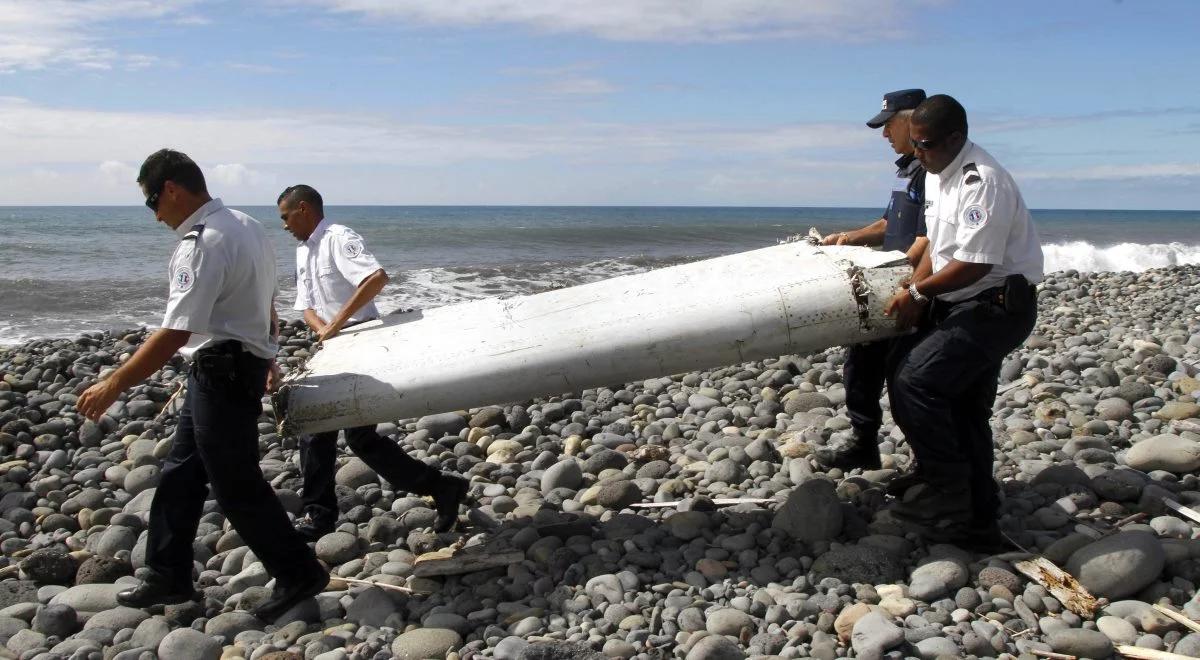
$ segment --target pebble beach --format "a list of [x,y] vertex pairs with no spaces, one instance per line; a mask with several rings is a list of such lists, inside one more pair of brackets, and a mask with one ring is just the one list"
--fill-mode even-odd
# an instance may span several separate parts
[[[1004,363],[994,417],[996,475],[1002,487],[1001,527],[1013,542],[1011,551],[989,556],[926,542],[876,514],[887,502],[886,483],[911,463],[909,448],[886,412],[881,438],[883,470],[848,473],[820,468],[813,452],[845,440],[849,427],[841,378],[842,348],[669,376],[522,402],[381,424],[379,429],[421,460],[469,477],[474,507],[452,533],[434,535],[432,502],[393,490],[350,452],[338,453],[339,527],[314,545],[333,578],[324,592],[268,625],[244,611],[270,596],[270,577],[209,499],[194,545],[200,602],[143,610],[118,607],[114,594],[134,582],[145,558],[146,516],[171,439],[184,363],[177,357],[145,383],[130,390],[97,424],[83,419],[73,405],[88,383],[128,358],[149,333],[146,329],[32,341],[0,350],[0,658],[109,660],[473,658],[560,660],[603,658],[718,660],[745,658],[1036,658],[1038,652],[1107,659],[1122,645],[1200,657],[1200,634],[1153,608],[1162,604],[1200,621],[1200,525],[1166,503],[1200,508],[1200,266],[1185,265],[1137,272],[1054,272],[1039,288],[1039,318],[1033,336]],[[262,471],[290,513],[300,511],[300,475],[295,438],[279,437],[268,400],[259,424]],[[1015,566],[1040,555],[1070,573],[1099,601],[1091,616],[1081,616]],[[452,575],[417,575],[420,555],[451,546],[512,558],[502,566]],[[312,349],[312,334],[294,320],[284,326],[280,361],[285,370],[301,366]]]

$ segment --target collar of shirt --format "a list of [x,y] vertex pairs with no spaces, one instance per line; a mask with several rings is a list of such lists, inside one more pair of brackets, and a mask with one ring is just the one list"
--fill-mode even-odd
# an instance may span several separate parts
[[175,229],[178,235],[182,238],[189,232],[204,218],[212,213],[224,208],[223,204],[220,198],[214,198],[200,207]]
[[961,169],[970,152],[973,150],[974,145],[970,140],[966,140],[960,151],[956,156],[938,175],[939,186],[944,188],[945,186],[950,185],[958,179],[961,174]]
[[898,173],[901,176],[911,176],[921,164],[914,155],[904,155],[895,161]]
[[328,218],[322,218],[308,238],[304,242],[304,244],[311,248],[318,245],[322,236],[331,223]]

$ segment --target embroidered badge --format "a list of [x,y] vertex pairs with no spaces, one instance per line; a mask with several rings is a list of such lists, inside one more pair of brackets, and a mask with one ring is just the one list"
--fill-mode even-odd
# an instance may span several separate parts
[[883,110],[887,110],[888,108],[888,102],[886,97],[884,97],[882,101],[882,105],[881,109]]
[[185,266],[177,269],[174,275],[173,280],[176,290],[183,292],[188,292],[194,283],[194,274],[191,268]]
[[968,228],[974,229],[980,227],[986,222],[987,216],[986,212],[981,205],[970,205],[964,212],[963,216],[964,222]]
[[343,245],[342,252],[348,258],[356,258],[362,254],[364,250],[364,246],[360,240],[352,240]]

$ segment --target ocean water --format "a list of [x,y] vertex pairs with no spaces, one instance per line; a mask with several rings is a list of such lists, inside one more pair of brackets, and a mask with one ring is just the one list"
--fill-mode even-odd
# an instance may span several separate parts
[[[425,308],[484,297],[527,294],[775,244],[780,239],[817,227],[824,233],[855,228],[879,216],[880,209],[819,208],[577,207],[330,207],[326,215],[357,230],[393,278],[379,301],[383,313],[405,308]],[[160,321],[167,288],[166,264],[177,237],[142,207],[0,207],[0,345],[36,338],[77,336],[80,332],[153,325]],[[1200,211],[1034,210],[1049,270],[1134,271],[1176,264],[1200,264]],[[287,317],[294,298],[294,240],[281,227],[274,207],[235,206],[263,222],[276,246],[282,292],[281,311]]]

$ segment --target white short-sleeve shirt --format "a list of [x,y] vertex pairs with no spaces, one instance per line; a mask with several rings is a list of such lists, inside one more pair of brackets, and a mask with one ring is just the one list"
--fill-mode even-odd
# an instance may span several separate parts
[[271,309],[277,286],[275,254],[263,228],[252,216],[225,207],[220,199],[213,199],[196,211],[175,230],[181,237],[169,265],[170,290],[162,327],[188,331],[206,338],[198,347],[224,340],[239,340],[245,349],[262,358],[272,359],[278,350],[271,333]]
[[[359,286],[368,276],[381,269],[379,262],[365,247],[362,237],[346,226],[333,223],[327,218],[321,220],[308,239],[297,246],[296,257],[296,281],[297,298],[294,308],[299,311],[312,309],[327,323],[337,315]],[[374,302],[370,301],[354,313],[348,322],[354,323],[379,318],[379,312]]]
[[956,302],[968,299],[987,289],[1000,285],[1009,275],[1020,274],[1033,284],[1043,279],[1043,254],[1036,228],[1013,178],[992,156],[968,140],[958,155],[940,174],[926,173],[926,223],[930,246],[933,272],[938,272],[953,260],[992,265],[991,271],[971,286],[938,296],[944,301]]

